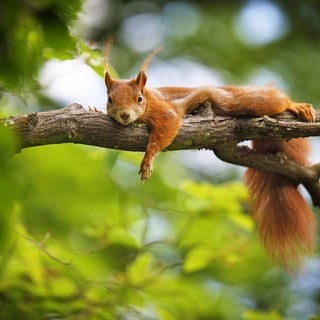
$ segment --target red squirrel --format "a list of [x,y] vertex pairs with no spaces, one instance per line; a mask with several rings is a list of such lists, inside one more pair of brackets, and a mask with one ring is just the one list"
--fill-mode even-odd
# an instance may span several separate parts
[[[105,82],[108,94],[107,112],[110,116],[123,125],[127,125],[137,120],[147,124],[150,130],[149,139],[139,173],[142,181],[147,180],[151,174],[153,161],[156,155],[170,144],[176,136],[179,130],[183,116],[192,111],[201,104],[207,101],[211,102],[217,115],[228,116],[239,116],[243,115],[252,116],[274,115],[287,111],[294,113],[304,121],[315,122],[315,112],[311,104],[294,102],[287,96],[272,86],[256,87],[235,87],[231,86],[215,87],[198,87],[194,88],[174,87],[146,88],[147,79],[146,70],[157,50],[150,54],[143,63],[136,77],[129,80],[116,80],[111,77],[108,67],[107,47],[105,54]],[[258,226],[259,233],[264,247],[273,260],[289,268],[300,264],[302,257],[313,250],[315,242],[316,228],[316,222],[312,212],[298,191],[296,185],[286,177],[276,173],[264,172],[250,168],[246,171],[244,180],[248,188],[252,203],[253,216]],[[307,157],[309,150],[308,139],[276,140],[267,139],[253,141],[253,148],[256,152],[265,153],[283,152],[302,165],[308,165]]]

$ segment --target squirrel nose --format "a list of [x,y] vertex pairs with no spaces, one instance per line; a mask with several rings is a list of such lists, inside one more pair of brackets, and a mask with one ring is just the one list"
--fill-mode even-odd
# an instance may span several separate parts
[[120,114],[120,117],[125,121],[129,119],[130,115],[129,113],[125,112],[124,112]]

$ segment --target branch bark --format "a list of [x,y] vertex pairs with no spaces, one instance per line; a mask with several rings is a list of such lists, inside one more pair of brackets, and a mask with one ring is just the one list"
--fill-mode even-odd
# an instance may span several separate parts
[[[315,205],[320,206],[320,164],[304,167],[289,159],[284,154],[259,154],[246,147],[238,147],[240,141],[268,138],[281,139],[288,139],[301,137],[320,136],[320,111],[317,111],[315,123],[300,122],[290,113],[285,113],[272,118],[267,116],[257,118],[247,117],[236,118],[232,117],[223,117],[215,115],[210,104],[206,103],[198,109],[197,113],[186,117],[183,121],[181,129],[173,142],[167,149],[172,150],[200,149],[204,148],[213,150],[219,158],[225,161],[239,165],[252,167],[261,170],[280,173],[290,178],[297,184],[302,183],[309,192]],[[136,123],[128,126],[121,125],[104,113],[88,111],[79,104],[73,104],[63,109],[27,114],[0,119],[0,124],[17,132],[20,138],[20,149],[25,148],[50,144],[71,143],[78,143],[120,150],[137,151],[144,151],[148,141],[148,128],[143,124]]]

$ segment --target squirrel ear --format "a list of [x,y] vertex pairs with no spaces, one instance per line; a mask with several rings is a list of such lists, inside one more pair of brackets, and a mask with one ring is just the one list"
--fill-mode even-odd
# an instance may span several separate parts
[[105,81],[106,87],[109,89],[112,85],[114,81],[112,79],[109,73],[106,71],[105,74],[105,79],[104,77]]
[[147,79],[146,73],[144,71],[140,71],[135,80],[136,84],[140,86],[140,87],[142,91],[146,83]]

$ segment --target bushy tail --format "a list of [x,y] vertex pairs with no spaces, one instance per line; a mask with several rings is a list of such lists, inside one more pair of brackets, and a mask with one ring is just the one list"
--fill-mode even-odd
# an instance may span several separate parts
[[[284,176],[278,174],[258,171],[250,168],[245,175],[245,181],[252,199],[252,208],[253,216],[257,223],[261,240],[267,252],[273,260],[281,264],[289,270],[295,269],[301,264],[301,258],[312,251],[315,243],[316,229],[316,221],[314,215],[297,189],[293,182]],[[279,151],[287,154],[287,156],[304,165],[307,165],[307,158],[309,151],[309,145],[307,139],[293,139],[289,141],[282,140],[278,141],[264,140],[254,142],[254,147],[259,153],[275,152]]]

